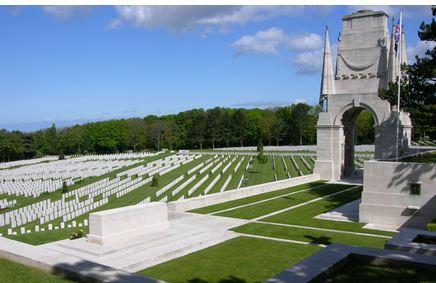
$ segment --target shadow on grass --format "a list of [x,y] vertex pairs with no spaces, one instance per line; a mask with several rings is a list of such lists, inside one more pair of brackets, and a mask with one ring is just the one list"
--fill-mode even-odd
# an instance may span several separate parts
[[309,235],[304,235],[305,238],[310,239],[310,243],[320,244],[329,245],[333,243],[329,240],[332,238],[324,236],[316,237]]
[[80,260],[73,263],[60,263],[56,265],[52,266],[52,273],[62,278],[73,280],[77,282],[118,282],[141,283],[156,283],[160,282],[160,281],[147,277],[138,275],[124,271],[115,269],[107,266],[84,260]]

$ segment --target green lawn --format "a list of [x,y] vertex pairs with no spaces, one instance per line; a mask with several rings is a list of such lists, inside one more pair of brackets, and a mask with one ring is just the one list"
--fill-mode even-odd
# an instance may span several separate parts
[[364,283],[373,282],[398,282],[407,283],[430,282],[436,282],[436,271],[419,267],[398,266],[394,267],[384,266],[379,266],[367,264],[362,264],[356,261],[351,261],[351,262],[334,274],[327,282],[360,282]]
[[328,245],[334,243],[356,246],[360,246],[383,249],[385,243],[388,239],[385,238],[348,234],[315,230],[302,228],[281,226],[269,224],[257,223],[249,223],[231,230],[241,233],[265,236],[269,237],[286,239]]
[[217,282],[224,283],[237,282],[241,283],[246,282],[261,282],[276,275],[276,274],[320,250],[320,248],[315,246],[303,245],[260,239],[244,237],[239,237],[220,244],[156,266],[139,272],[139,274],[171,282],[187,282],[194,283]]
[[363,223],[334,221],[317,219],[313,218],[318,215],[329,211],[335,208],[360,198],[362,189],[360,187],[319,201],[272,216],[261,220],[263,221],[308,226],[331,229],[348,231],[383,235],[392,236],[396,234],[392,232],[387,232],[362,228],[365,224]]
[[321,197],[347,189],[352,186],[332,184],[321,187],[315,188],[309,191],[305,191],[297,193],[291,195],[287,195],[271,200],[224,212],[216,214],[220,216],[247,219],[252,219],[299,204]]
[[63,279],[52,274],[47,273],[35,268],[29,267],[0,257],[0,282],[7,283],[41,283],[74,282],[69,280]]
[[409,162],[428,163],[436,163],[436,152],[430,152],[432,153],[428,153],[411,157],[410,157],[400,160],[400,162]]
[[248,177],[248,181],[245,185],[245,187],[247,186],[251,186],[263,183],[270,182],[274,181],[274,171],[272,168],[272,158],[271,156],[267,156],[267,162],[263,164],[260,164],[255,158],[253,168],[247,172],[246,172],[245,176]]
[[308,183],[292,187],[274,191],[266,193],[260,194],[245,198],[235,200],[231,201],[210,206],[204,207],[190,211],[196,213],[207,214],[217,212],[226,209],[259,201],[274,197],[280,196],[286,194],[300,190],[318,187],[319,186],[325,185],[325,181],[315,181],[317,182]]

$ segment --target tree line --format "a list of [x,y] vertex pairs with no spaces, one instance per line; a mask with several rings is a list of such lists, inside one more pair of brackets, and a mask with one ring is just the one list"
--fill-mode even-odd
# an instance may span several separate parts
[[[57,128],[54,124],[49,128],[29,133],[14,131],[0,130],[0,162],[41,157],[45,155],[64,155],[96,153],[100,154],[133,151],[172,149],[211,149],[219,147],[250,146],[257,146],[261,140],[264,145],[311,145],[316,144],[316,125],[320,108],[303,103],[299,103],[288,106],[266,109],[235,109],[231,108],[195,109],[186,111],[171,115],[157,116],[151,115],[144,118],[121,119],[96,122],[62,128]],[[356,138],[356,143],[365,144],[373,142],[374,135],[373,120],[370,113],[365,111],[358,117],[358,132]]]
[[0,130],[0,161],[8,161],[38,157],[45,155],[100,153],[110,153],[132,151],[188,148],[193,149],[201,149],[236,146],[255,146],[261,140],[268,145],[293,145],[316,144],[316,125],[318,114],[321,109],[317,106],[310,106],[304,103],[300,103],[289,106],[271,109],[215,108],[206,110],[200,109],[189,110],[172,115],[156,116],[152,115],[142,118],[121,119],[89,123],[62,128],[58,128],[53,124],[50,128],[28,133],[17,131]]

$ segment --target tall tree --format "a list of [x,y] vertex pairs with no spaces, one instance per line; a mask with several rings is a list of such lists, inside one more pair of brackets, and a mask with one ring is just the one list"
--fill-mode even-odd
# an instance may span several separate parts
[[[410,113],[414,130],[414,137],[420,139],[427,135],[432,139],[436,139],[436,46],[432,49],[427,51],[423,57],[416,56],[415,63],[409,66],[403,66],[403,72],[401,88],[401,99],[400,101],[402,110]],[[430,24],[422,23],[419,28],[418,35],[421,40],[436,42],[436,24],[433,18]],[[391,83],[388,88],[380,90],[379,95],[382,99],[386,99],[393,105],[397,105],[397,92],[398,88],[397,83]]]

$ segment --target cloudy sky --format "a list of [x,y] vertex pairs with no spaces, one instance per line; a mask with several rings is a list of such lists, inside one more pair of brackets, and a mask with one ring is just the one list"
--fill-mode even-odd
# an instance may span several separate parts
[[[30,130],[48,125],[53,121],[62,126],[78,122],[124,117],[142,117],[149,114],[169,114],[193,108],[232,107],[268,107],[285,105],[298,101],[316,104],[319,93],[324,26],[329,26],[331,44],[335,50],[342,16],[366,7],[348,6],[206,6],[158,6],[76,7],[61,6],[4,7],[0,8],[0,95],[2,107],[0,114],[0,128]],[[427,6],[372,6],[376,10],[382,10],[397,18],[403,10],[409,61],[417,54],[423,54],[430,44],[418,41],[417,30],[420,23],[431,19],[431,9]]]

